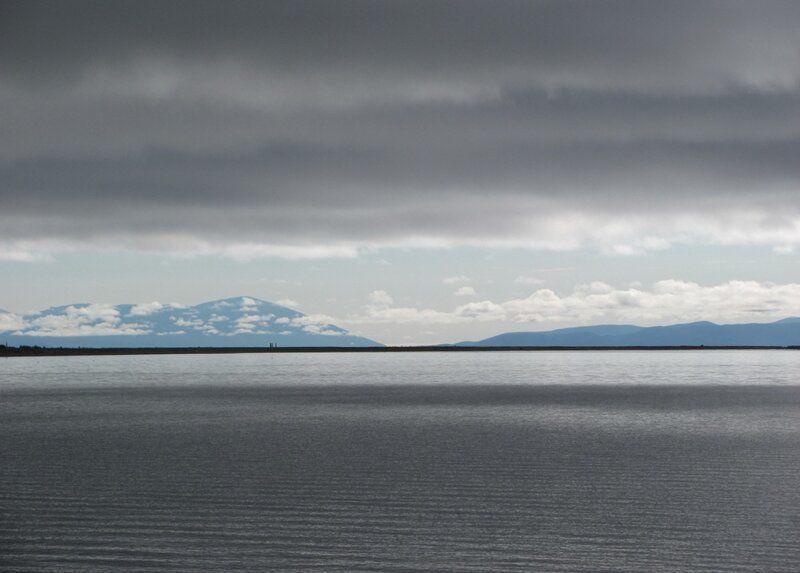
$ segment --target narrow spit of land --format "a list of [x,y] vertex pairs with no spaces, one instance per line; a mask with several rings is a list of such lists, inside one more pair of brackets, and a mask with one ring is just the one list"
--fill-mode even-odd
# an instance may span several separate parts
[[277,348],[261,347],[189,347],[163,348],[159,347],[143,348],[68,348],[62,347],[54,348],[34,346],[13,347],[0,345],[0,357],[49,356],[133,355],[190,354],[228,354],[261,353],[279,354],[288,353],[375,353],[398,352],[464,352],[529,351],[590,351],[695,350],[800,350],[800,346],[706,346],[702,345],[668,346],[480,346],[396,346],[374,347],[281,347]]

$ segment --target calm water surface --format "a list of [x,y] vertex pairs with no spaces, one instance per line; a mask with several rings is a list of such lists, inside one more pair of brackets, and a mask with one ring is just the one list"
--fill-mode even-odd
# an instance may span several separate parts
[[238,355],[0,358],[0,571],[309,571],[797,571],[800,560],[800,351],[630,352],[590,352]]

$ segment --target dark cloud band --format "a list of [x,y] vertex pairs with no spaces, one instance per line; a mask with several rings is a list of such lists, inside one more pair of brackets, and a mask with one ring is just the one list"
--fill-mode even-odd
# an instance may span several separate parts
[[[800,171],[799,4],[788,2],[603,2],[166,2],[4,2],[0,8],[0,249],[18,253],[21,245],[152,246],[154,237],[182,237],[169,245],[286,245],[487,242],[565,247],[604,242],[646,245],[685,239],[792,244],[800,241]],[[687,220],[701,225],[687,233]]]

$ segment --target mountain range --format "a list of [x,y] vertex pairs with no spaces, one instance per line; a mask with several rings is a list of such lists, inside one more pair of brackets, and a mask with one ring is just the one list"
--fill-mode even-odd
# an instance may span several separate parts
[[[75,304],[55,307],[21,316],[0,309],[0,343],[11,346],[78,347],[88,348],[203,347],[381,347],[381,343],[355,335],[331,323],[329,318],[318,315],[308,315],[287,307],[252,297],[242,296],[187,306],[154,302],[141,304]],[[773,323],[719,324],[705,321],[665,326],[645,327],[630,325],[597,325],[536,332],[508,332],[477,341],[460,342],[454,346],[495,347],[622,347],[715,346],[800,346],[800,318],[787,318]]]
[[788,318],[772,323],[728,324],[723,325],[705,321],[665,326],[645,327],[630,325],[604,325],[569,328],[540,332],[509,332],[478,341],[462,342],[458,346],[530,346],[534,347],[553,346],[581,347],[686,346],[800,346],[800,318]]
[[364,337],[351,335],[347,330],[329,323],[326,317],[307,315],[287,307],[250,297],[243,296],[208,302],[192,306],[155,303],[135,304],[76,304],[54,307],[35,313],[21,316],[0,310],[0,343],[13,346],[82,347],[89,348],[198,347],[314,347],[326,346],[347,347],[383,346]]

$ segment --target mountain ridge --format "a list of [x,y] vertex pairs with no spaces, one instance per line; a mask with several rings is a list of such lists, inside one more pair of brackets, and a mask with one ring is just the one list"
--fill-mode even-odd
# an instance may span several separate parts
[[121,348],[160,347],[198,347],[339,346],[349,347],[382,346],[379,342],[351,334],[322,315],[308,315],[288,307],[249,296],[239,296],[203,302],[192,306],[154,302],[135,304],[109,304],[79,303],[56,306],[21,316],[10,313],[0,314],[0,335],[7,345],[66,346]]
[[581,347],[594,346],[622,347],[631,346],[643,347],[650,346],[800,346],[800,317],[789,317],[770,323],[717,324],[709,321],[699,321],[660,326],[642,327],[631,325],[603,325],[557,329],[548,331],[526,331],[502,333],[482,340],[458,342],[457,346],[530,346],[534,347],[551,346]]

